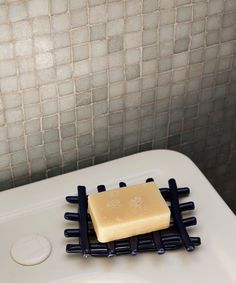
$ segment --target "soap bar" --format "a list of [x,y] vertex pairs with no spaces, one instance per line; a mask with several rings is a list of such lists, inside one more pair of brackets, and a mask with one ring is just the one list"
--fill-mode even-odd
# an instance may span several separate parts
[[170,211],[166,203],[159,190],[154,182],[150,182],[144,184],[134,185],[122,188],[114,189],[88,196],[88,207],[95,231],[99,242],[107,242],[125,238],[136,235],[143,234],[162,229],[168,228],[170,224]]

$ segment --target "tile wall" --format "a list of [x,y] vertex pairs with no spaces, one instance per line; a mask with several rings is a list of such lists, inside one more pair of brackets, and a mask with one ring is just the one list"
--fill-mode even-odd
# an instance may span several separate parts
[[236,57],[236,0],[230,0],[78,0],[0,0],[0,186],[1,190],[10,188],[141,151],[156,148],[170,148],[187,154],[205,173],[232,208],[236,210]]

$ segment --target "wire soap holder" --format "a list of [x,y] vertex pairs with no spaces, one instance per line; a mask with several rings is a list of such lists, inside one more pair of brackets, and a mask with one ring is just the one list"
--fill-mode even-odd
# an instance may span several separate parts
[[[197,221],[195,217],[182,218],[182,212],[192,210],[194,209],[194,204],[192,201],[183,203],[179,203],[179,197],[189,195],[190,191],[189,187],[178,188],[175,179],[169,179],[169,188],[161,188],[160,191],[166,201],[170,202],[171,220],[170,227],[166,229],[115,241],[107,243],[101,243],[97,241],[95,232],[92,223],[91,218],[87,211],[88,206],[85,186],[78,186],[78,196],[67,196],[66,201],[72,204],[78,204],[78,213],[66,212],[64,216],[66,220],[77,222],[79,227],[76,229],[65,229],[64,234],[67,238],[75,237],[79,239],[79,243],[75,244],[67,244],[66,249],[66,253],[79,253],[86,257],[91,256],[109,257],[119,255],[128,254],[135,255],[144,252],[157,252],[158,254],[162,254],[169,250],[174,250],[183,247],[189,252],[193,251],[195,247],[200,245],[201,241],[199,237],[190,237],[187,231],[186,227],[192,226],[197,224]],[[104,185],[97,186],[97,191],[100,192],[107,190]],[[119,186],[122,187],[126,187],[126,183],[120,181]],[[153,178],[148,178],[145,182],[153,182]]]

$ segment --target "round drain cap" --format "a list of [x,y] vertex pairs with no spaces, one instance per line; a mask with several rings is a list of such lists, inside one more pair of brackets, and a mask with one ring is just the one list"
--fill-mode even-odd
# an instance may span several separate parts
[[13,259],[13,260],[22,265],[30,266],[39,264],[46,260],[49,256],[51,252],[52,247],[50,242],[46,237],[36,234],[32,234],[34,235],[27,235],[20,239],[14,243],[11,249],[11,255]]

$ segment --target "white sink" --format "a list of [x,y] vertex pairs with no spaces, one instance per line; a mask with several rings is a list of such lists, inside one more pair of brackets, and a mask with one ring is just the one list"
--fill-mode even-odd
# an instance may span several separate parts
[[[221,282],[236,283],[236,277],[235,265],[236,259],[236,218],[232,212],[193,162],[185,156],[176,152],[165,150],[155,150],[134,155],[53,178],[0,193],[0,283],[26,283],[30,282],[39,283],[74,283],[81,282],[88,283],[92,282],[103,283],[111,282],[116,283],[150,283],[163,282],[167,283],[178,282],[184,283],[211,282],[217,283]],[[187,186],[191,189],[189,197],[184,197],[182,201],[194,201],[196,209],[190,214],[198,219],[198,225],[187,229],[190,235],[201,237],[202,245],[196,248],[194,252],[189,253],[184,250],[168,251],[163,255],[152,253],[140,254],[136,256],[122,256],[110,258],[84,258],[79,255],[66,254],[65,249],[67,243],[76,243],[76,239],[65,239],[63,233],[65,228],[75,228],[76,222],[72,223],[64,220],[63,216],[66,211],[76,211],[76,206],[70,205],[65,202],[65,195],[76,195],[76,188],[78,184],[86,185],[88,193],[95,192],[97,184],[104,184],[107,188],[116,187],[120,181],[131,184],[144,182],[148,177],[152,177],[160,187],[166,187],[170,178],[175,178],[179,187]],[[43,263],[32,266],[23,266],[17,263],[11,258],[10,251],[13,244],[19,239],[30,234],[41,234],[50,240],[52,247],[52,251],[50,255]]]

